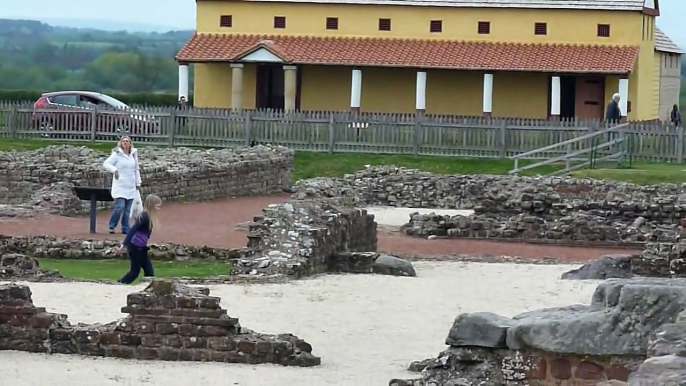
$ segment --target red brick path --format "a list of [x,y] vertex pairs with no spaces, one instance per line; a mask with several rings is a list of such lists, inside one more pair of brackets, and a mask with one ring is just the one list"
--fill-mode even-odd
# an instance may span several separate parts
[[[167,242],[192,245],[205,245],[213,247],[245,247],[247,240],[245,231],[236,230],[236,225],[250,220],[269,204],[283,202],[289,199],[288,194],[268,197],[244,197],[204,203],[168,203],[163,207],[160,217],[161,224],[153,236],[153,242]],[[554,246],[472,240],[442,239],[431,240],[412,238],[397,234],[385,234],[379,234],[379,251],[404,254],[429,256],[459,254],[505,256],[517,256],[533,259],[548,257],[571,262],[583,262],[607,253],[619,253],[632,252],[636,250]],[[56,236],[80,238],[93,238],[88,231],[88,219],[51,216],[38,219],[4,220],[0,222],[0,235],[36,235],[47,234]],[[107,232],[108,213],[103,212],[98,215],[98,233],[94,238],[112,238]]]

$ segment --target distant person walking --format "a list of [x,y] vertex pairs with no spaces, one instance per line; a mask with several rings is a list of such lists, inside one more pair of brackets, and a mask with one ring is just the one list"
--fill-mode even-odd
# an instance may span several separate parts
[[154,277],[154,269],[148,255],[149,250],[148,243],[153,231],[154,227],[159,225],[158,218],[158,212],[161,208],[162,202],[160,198],[156,195],[148,195],[145,200],[144,205],[144,210],[136,220],[120,247],[120,250],[127,250],[130,262],[130,269],[118,282],[128,285],[137,279],[142,268],[145,277]]
[[670,119],[675,128],[679,127],[681,124],[681,116],[678,105],[675,104],[670,114]]
[[109,222],[109,233],[113,235],[118,224],[121,218],[121,232],[126,235],[129,230],[129,218],[134,198],[136,198],[141,184],[141,179],[137,151],[133,146],[131,139],[127,136],[123,136],[118,143],[118,146],[114,149],[109,157],[104,161],[103,165],[105,169],[113,174],[111,190],[111,195],[114,200],[114,204]]
[[619,104],[621,98],[619,93],[615,93],[609,103],[607,104],[606,115],[605,120],[611,123],[616,123],[620,122],[621,118],[621,112]]

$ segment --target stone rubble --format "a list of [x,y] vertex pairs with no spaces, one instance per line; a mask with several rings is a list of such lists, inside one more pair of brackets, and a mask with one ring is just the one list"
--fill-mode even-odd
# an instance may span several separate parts
[[37,281],[53,280],[63,278],[57,271],[48,271],[41,269],[38,260],[22,254],[2,254],[0,257],[0,280],[14,280]]
[[341,252],[333,254],[328,260],[327,267],[327,272],[334,273],[371,273],[383,275],[412,277],[416,277],[417,275],[411,261],[394,256],[373,252]]
[[235,263],[234,268],[238,273],[249,274],[283,274],[294,278],[298,278],[326,272],[331,256],[341,252],[376,252],[377,244],[376,223],[373,216],[369,214],[363,209],[336,206],[329,202],[312,200],[313,201],[293,201],[281,204],[273,204],[266,208],[261,216],[257,216],[249,226],[248,249],[252,252]]
[[[167,200],[202,201],[233,196],[262,195],[281,192],[290,187],[290,174],[293,163],[293,151],[283,147],[256,146],[247,148],[212,150],[197,150],[186,148],[159,148],[145,147],[138,149],[143,183],[142,195],[153,193]],[[102,164],[109,154],[82,147],[60,145],[29,151],[0,152],[0,217],[30,216],[28,209],[36,210],[35,215],[46,213],[73,216],[86,214],[90,204],[78,200],[73,192],[73,186],[90,186],[110,188],[112,175],[103,170]],[[100,207],[109,205],[101,202]]]
[[[686,339],[683,333],[686,328],[686,279],[635,278],[631,279],[608,279],[597,287],[590,306],[580,305],[532,311],[508,318],[489,313],[471,313],[459,315],[455,320],[446,340],[447,349],[432,360],[414,362],[410,368],[421,373],[419,378],[407,380],[397,379],[390,382],[392,386],[465,385],[515,385],[572,383],[589,384],[613,380],[638,386],[652,384],[677,385],[666,380],[684,379],[686,367],[681,367]],[[648,356],[659,357],[663,359],[652,358],[643,363]]]
[[682,193],[686,185],[669,184],[643,186],[627,183],[558,177],[533,178],[527,177],[475,175],[441,175],[390,166],[374,166],[340,178],[321,178],[299,181],[295,186],[294,198],[305,199],[328,197],[345,197],[356,204],[418,208],[474,209],[475,216],[455,217],[415,215],[405,228],[407,233],[414,236],[442,235],[449,237],[492,237],[509,239],[542,240],[591,244],[601,242],[624,243],[638,243],[654,241],[674,242],[679,234],[679,224],[686,215],[686,194]]
[[562,275],[560,279],[567,280],[603,280],[613,278],[630,278],[633,276],[632,269],[632,260],[638,256],[632,255],[603,255],[597,259],[589,262],[576,269],[567,272]]
[[130,315],[122,319],[108,324],[83,325],[71,325],[65,315],[46,312],[45,308],[34,306],[29,286],[20,285],[0,285],[0,350],[13,350],[46,353],[71,354],[129,359],[175,361],[191,361],[258,364],[269,363],[287,366],[311,367],[320,365],[322,360],[312,354],[312,345],[291,334],[272,335],[257,333],[240,326],[238,319],[230,317],[220,305],[220,298],[210,296],[207,288],[192,288],[181,285],[171,280],[154,280],[145,290],[128,295],[127,304],[121,311]]
[[463,216],[453,216],[415,213],[410,216],[409,223],[401,228],[406,235],[418,237],[440,236],[447,237],[484,239],[491,238],[568,245],[637,245],[649,242],[672,242],[677,241],[680,233],[679,225],[674,224],[660,225],[643,222],[640,218],[629,224],[610,221],[605,217],[579,213],[574,213],[548,222],[534,215],[521,214],[501,219],[491,214]]
[[682,312],[673,323],[666,324],[659,328],[651,337],[649,343],[648,354],[649,358],[632,374],[629,380],[629,386],[640,386],[654,384],[658,384],[661,386],[681,386],[686,385],[686,312]]

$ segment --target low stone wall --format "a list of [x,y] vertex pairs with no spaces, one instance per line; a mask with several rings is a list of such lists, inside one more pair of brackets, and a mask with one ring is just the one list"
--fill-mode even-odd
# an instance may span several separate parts
[[318,178],[296,182],[294,198],[301,199],[328,197],[345,197],[361,205],[374,205],[419,208],[473,209],[476,216],[454,218],[416,215],[406,227],[406,233],[415,236],[437,235],[451,237],[490,238],[573,244],[626,243],[642,243],[650,241],[674,241],[679,232],[681,220],[686,218],[686,196],[681,185],[669,184],[646,186],[618,182],[554,177],[539,178],[503,176],[463,175],[440,175],[389,166],[368,168],[342,178]]
[[[391,380],[391,386],[462,385],[480,384],[549,386],[565,384],[595,385],[602,381],[612,380],[628,382],[644,360],[661,346],[659,342],[679,340],[685,344],[683,334],[666,337],[658,332],[663,326],[686,319],[686,280],[680,279],[610,279],[600,284],[595,291],[590,306],[579,305],[534,311],[507,318],[490,313],[461,314],[455,320],[446,340],[448,349],[440,353],[437,358],[413,363],[409,369],[422,372],[420,378],[408,380]],[[657,378],[646,377],[644,381],[653,383],[635,383],[636,385],[661,384]]]
[[0,350],[13,350],[46,353],[73,354],[130,359],[177,361],[203,361],[258,364],[263,363],[305,367],[321,365],[320,358],[313,356],[310,344],[290,334],[271,335],[256,333],[240,326],[238,319],[229,317],[220,304],[220,298],[209,296],[209,290],[186,287],[169,280],[155,280],[143,291],[130,294],[121,312],[130,314],[121,320],[103,325],[70,325],[66,315],[49,313],[42,307],[35,307],[32,300],[30,288],[22,285],[0,285]]
[[575,212],[586,211],[621,222],[631,222],[640,216],[649,221],[656,221],[677,223],[686,216],[686,196],[681,185],[669,184],[646,186],[610,181],[556,177],[535,178],[529,177],[474,175],[440,175],[392,166],[374,166],[340,178],[318,178],[300,181],[295,185],[296,197],[300,199],[323,197],[353,197],[366,204],[373,205],[421,208],[473,209],[478,214],[495,214],[511,216],[519,214],[532,214],[547,220],[563,217]]
[[377,250],[376,223],[373,216],[368,214],[364,209],[336,206],[330,202],[313,200],[309,201],[293,201],[281,204],[274,204],[265,209],[262,215],[255,217],[254,222],[249,225],[248,248],[252,253],[238,261],[234,267],[239,273],[283,274],[293,277],[301,277],[326,272],[331,257],[338,252],[372,252]]
[[579,245],[632,245],[642,245],[647,242],[672,242],[677,241],[680,233],[678,225],[659,225],[647,222],[641,217],[629,224],[619,223],[608,220],[604,217],[585,213],[575,213],[550,221],[546,221],[534,215],[520,214],[504,219],[491,215],[483,215],[456,216],[416,213],[411,215],[409,223],[402,227],[402,231],[409,236],[422,237],[435,236],[453,238],[497,239],[509,241],[524,241],[550,244]]
[[[196,150],[185,148],[153,148],[145,147],[138,150],[143,184],[142,195],[153,193],[167,200],[199,201],[234,196],[263,195],[281,192],[290,187],[290,175],[293,164],[293,151],[283,147],[256,146],[251,148],[212,150]],[[83,214],[89,206],[74,197],[72,186],[110,187],[112,175],[104,170],[102,164],[109,154],[92,150],[85,147],[61,146],[51,146],[39,150],[19,152],[0,152],[0,204],[20,206],[18,208],[0,207],[5,216],[22,216],[26,209],[36,210],[41,208],[50,213],[64,215]]]
[[[118,254],[115,250],[121,245],[121,240],[103,240],[67,239],[44,235],[38,236],[28,236],[24,237],[16,236],[9,237],[0,235],[0,255],[11,253],[25,254],[37,258],[70,259],[86,259],[91,260],[127,258],[126,255]],[[149,257],[154,260],[206,260],[233,261],[244,256],[249,252],[244,248],[222,249],[203,246],[192,246],[160,243],[162,244],[150,244]]]

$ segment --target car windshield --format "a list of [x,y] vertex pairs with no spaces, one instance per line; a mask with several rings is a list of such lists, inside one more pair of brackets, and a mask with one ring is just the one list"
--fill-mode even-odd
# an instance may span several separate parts
[[112,106],[119,109],[129,109],[129,106],[117,99],[110,96],[104,94],[100,94],[100,99]]

